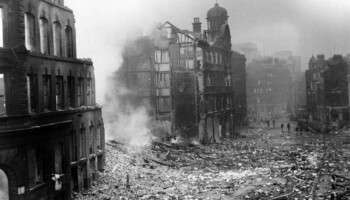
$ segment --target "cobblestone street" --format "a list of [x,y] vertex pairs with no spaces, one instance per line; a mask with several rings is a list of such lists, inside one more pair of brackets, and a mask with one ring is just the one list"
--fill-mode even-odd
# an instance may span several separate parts
[[221,141],[223,143],[206,146],[185,146],[160,143],[155,143],[151,146],[143,149],[137,149],[113,142],[107,146],[107,166],[105,172],[99,178],[92,189],[76,196],[76,199],[176,199],[311,199],[325,199],[336,198],[341,199],[349,193],[348,189],[350,178],[349,171],[350,167],[349,134],[344,132],[336,134],[325,136],[319,134],[305,133],[301,135],[294,133],[282,133],[276,129],[271,130],[263,129],[250,129],[238,139]]

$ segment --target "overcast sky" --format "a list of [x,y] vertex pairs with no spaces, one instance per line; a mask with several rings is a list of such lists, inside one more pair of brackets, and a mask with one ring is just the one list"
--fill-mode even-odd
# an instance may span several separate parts
[[[313,54],[323,53],[329,56],[334,53],[345,54],[350,53],[350,0],[218,0],[219,4],[228,10],[233,43],[252,42],[257,44],[262,54],[267,55],[279,50],[290,50],[303,57],[304,63]],[[208,9],[214,6],[215,0],[101,0],[97,1],[87,0],[66,0],[66,5],[74,10],[76,18],[78,57],[91,57],[95,64],[95,70],[97,81],[97,88],[98,100],[101,104],[106,87],[105,78],[118,68],[121,62],[120,52],[126,40],[131,39],[139,35],[146,34],[157,24],[168,20],[181,28],[191,29],[191,24],[194,17],[200,17],[202,22],[206,22],[206,13]]]

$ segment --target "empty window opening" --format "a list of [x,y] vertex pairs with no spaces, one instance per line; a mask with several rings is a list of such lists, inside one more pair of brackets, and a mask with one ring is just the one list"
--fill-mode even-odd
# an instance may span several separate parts
[[99,125],[96,129],[95,137],[96,135],[95,141],[96,149],[98,150],[102,150],[101,135],[101,126]]
[[62,35],[61,30],[62,32],[61,24],[58,22],[54,22],[53,27],[53,36],[54,40],[53,38],[54,44],[54,55],[57,56],[62,56]]
[[92,95],[93,97],[92,92],[92,79],[89,77],[87,80],[87,105],[91,105],[92,103]]
[[28,155],[27,153],[29,176],[29,183],[30,187],[35,187],[35,186],[40,184],[43,183],[43,174],[44,164],[42,155],[40,155],[39,151],[33,148],[32,148],[28,150]]
[[0,199],[3,200],[9,200],[9,187],[8,178],[6,174],[3,170],[0,169]]
[[86,155],[86,130],[85,128],[81,128],[80,135],[80,158],[84,158]]
[[72,185],[72,189],[74,192],[78,192],[79,190],[78,172],[78,168],[75,166],[73,166],[71,170],[71,174],[72,182],[71,187]]
[[68,82],[68,102],[67,102],[70,108],[71,107],[75,107],[75,80],[73,76],[68,76],[67,80]]
[[35,18],[32,14],[28,13],[25,13],[25,43],[27,50],[31,51],[34,50],[35,46]]
[[95,150],[94,148],[95,146],[94,142],[96,142],[94,138],[93,139],[94,133],[94,126],[92,125],[90,125],[89,130],[89,138],[90,136],[89,141],[89,154],[93,154]]
[[64,89],[63,80],[63,76],[56,76],[56,109],[60,110],[64,109]]
[[6,114],[6,106],[5,89],[5,85],[4,74],[0,74],[0,116]]
[[78,142],[76,131],[72,131],[71,142],[72,152],[71,150],[72,154],[71,156],[72,160],[73,161],[77,161],[78,157],[77,152],[78,154],[78,146],[77,142]]
[[79,106],[83,106],[84,104],[84,78],[79,78],[78,83],[78,100]]
[[51,76],[49,75],[43,75],[43,97],[44,109],[48,110],[50,109],[51,97]]
[[37,101],[36,96],[37,78],[36,74],[30,74],[28,75],[27,76],[27,90],[28,108],[29,112],[35,112],[36,110]]
[[66,40],[66,53],[67,57],[71,58],[74,57],[73,42],[73,31],[71,27],[69,26],[67,26],[65,30]]
[[60,143],[55,146],[54,154],[55,158],[55,173],[58,174],[63,174],[63,144]]
[[40,45],[41,53],[46,55],[50,54],[50,50],[49,48],[50,46],[49,35],[48,20],[44,18],[40,18],[39,26],[40,32]]

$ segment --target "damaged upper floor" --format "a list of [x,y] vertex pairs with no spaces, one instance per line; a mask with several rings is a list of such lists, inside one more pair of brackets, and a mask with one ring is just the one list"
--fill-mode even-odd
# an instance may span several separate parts
[[0,0],[0,46],[4,48],[15,48],[21,46],[25,46],[27,50],[36,53],[52,56],[72,58],[76,58],[75,22],[72,10],[64,6],[63,0],[10,0]]

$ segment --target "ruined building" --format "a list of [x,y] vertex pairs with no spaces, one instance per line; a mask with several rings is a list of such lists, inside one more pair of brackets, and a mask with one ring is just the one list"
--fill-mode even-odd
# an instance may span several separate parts
[[324,55],[319,55],[316,57],[312,57],[309,62],[309,68],[306,72],[306,88],[307,104],[306,108],[307,110],[309,123],[314,129],[319,130],[326,124],[332,127],[340,128],[347,124],[349,120],[349,91],[348,71],[349,65],[347,59],[340,55],[335,55],[331,58],[327,60]]
[[172,134],[180,135],[186,138],[197,139],[203,142],[211,142],[218,141],[222,137],[234,136],[240,127],[244,126],[246,119],[245,68],[245,57],[231,50],[231,37],[228,22],[228,15],[225,9],[217,4],[207,12],[208,30],[202,31],[202,25],[198,17],[194,19],[192,31],[183,30],[168,22],[164,23],[150,36],[137,39],[126,47],[123,56],[124,62],[118,73],[119,84],[126,86],[130,91],[125,100],[134,104],[146,106],[154,118],[160,122],[170,122]]
[[63,0],[0,0],[0,135],[0,200],[17,200],[21,199],[32,200],[55,199],[60,200],[71,199],[71,192],[88,188],[96,176],[98,170],[103,170],[104,164],[104,128],[100,107],[95,104],[95,87],[94,68],[91,60],[82,60],[76,58],[75,22],[73,12],[65,6]]
[[271,57],[264,57],[257,59],[253,60],[247,67],[247,90],[248,108],[249,118],[257,122],[268,120],[279,119],[287,114],[290,97],[291,79],[291,75],[286,63],[279,59]]

